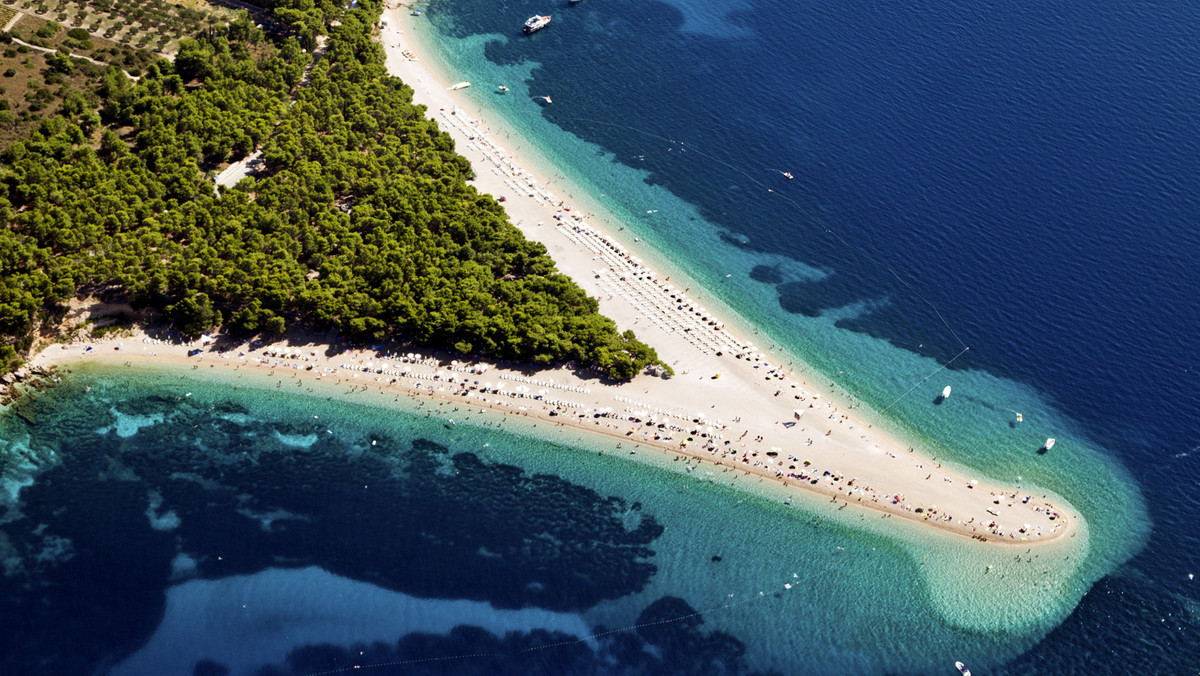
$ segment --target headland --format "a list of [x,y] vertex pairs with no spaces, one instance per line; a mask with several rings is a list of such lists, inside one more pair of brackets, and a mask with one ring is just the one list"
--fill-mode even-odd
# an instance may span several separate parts
[[455,139],[457,152],[470,160],[480,192],[502,197],[511,221],[529,238],[544,243],[560,270],[599,300],[601,312],[655,347],[661,359],[675,368],[674,378],[643,375],[621,385],[567,367],[533,372],[523,365],[499,364],[412,348],[342,349],[318,338],[294,334],[269,345],[234,345],[222,339],[190,341],[135,331],[127,336],[52,345],[31,360],[33,366],[69,365],[81,360],[121,363],[139,361],[189,370],[198,365],[224,370],[250,370],[281,378],[309,379],[435,400],[449,422],[464,408],[503,412],[597,435],[619,453],[669,452],[735,483],[740,476],[776,481],[802,499],[816,498],[920,523],[991,545],[1018,544],[1027,547],[1072,535],[1078,514],[1060,498],[1041,489],[1003,485],[967,469],[941,460],[879,425],[871,413],[827,386],[815,371],[787,355],[765,353],[746,338],[745,325],[723,307],[699,299],[704,291],[658,260],[649,267],[622,242],[593,225],[595,205],[569,197],[583,192],[561,180],[553,188],[536,172],[545,168],[513,153],[498,139],[514,137],[494,120],[485,120],[446,76],[420,59],[421,45],[410,41],[413,17],[398,5],[385,11],[379,28],[389,72],[413,87],[415,101]]

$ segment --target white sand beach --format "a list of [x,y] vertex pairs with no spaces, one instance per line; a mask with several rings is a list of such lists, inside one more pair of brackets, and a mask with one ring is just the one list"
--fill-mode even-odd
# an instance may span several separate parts
[[1058,539],[1071,532],[1077,513],[1058,497],[1036,488],[1001,485],[941,461],[874,426],[871,415],[822,387],[797,360],[790,368],[734,331],[742,323],[718,307],[716,315],[680,288],[678,271],[650,269],[610,233],[603,233],[495,139],[506,137],[497,120],[485,120],[451,84],[455,81],[431,70],[408,35],[414,18],[401,6],[385,11],[381,32],[389,71],[414,88],[416,101],[455,139],[457,151],[473,163],[480,192],[506,196],[505,208],[527,237],[544,243],[560,269],[600,301],[601,311],[654,347],[677,374],[670,380],[644,375],[620,386],[583,378],[564,368],[537,372],[421,350],[386,353],[347,351],[330,356],[329,346],[298,336],[269,345],[215,352],[211,344],[175,342],[137,332],[124,337],[49,346],[32,363],[67,366],[80,360],[147,361],[190,369],[198,363],[216,370],[246,369],[284,377],[335,382],[436,400],[451,419],[453,405],[492,409],[598,434],[616,452],[670,452],[722,473],[733,472],[775,480],[796,492],[919,522],[986,543],[1033,545]]
[[[136,329],[123,335],[51,345],[31,360],[32,367],[71,367],[84,361],[112,366],[141,365],[218,374],[258,376],[264,383],[308,383],[325,393],[370,402],[369,394],[410,397],[432,403],[443,422],[460,424],[476,413],[498,412],[557,429],[593,434],[615,454],[668,452],[715,475],[732,473],[729,479],[771,479],[796,492],[796,498],[826,497],[838,503],[910,519],[989,543],[1030,545],[1057,540],[1071,531],[1070,520],[1077,518],[1059,499],[1046,500],[1041,492],[998,485],[941,464],[858,421],[855,414],[763,362],[743,362],[721,378],[681,376],[668,380],[642,376],[627,384],[611,384],[581,378],[567,367],[536,372],[424,350],[388,353],[359,349],[335,351],[321,338],[294,334],[274,343],[217,350],[209,340],[185,341],[165,335],[155,337]],[[681,338],[667,342],[677,355],[700,350]]]

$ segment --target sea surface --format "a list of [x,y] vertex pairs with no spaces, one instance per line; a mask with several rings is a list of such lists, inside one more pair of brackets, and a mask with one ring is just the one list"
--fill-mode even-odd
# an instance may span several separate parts
[[[648,260],[668,260],[697,283],[691,294],[733,309],[762,333],[756,342],[801,358],[837,389],[876,410],[881,424],[987,476],[1059,493],[1084,514],[1080,536],[1052,554],[989,553],[950,538],[850,514],[642,454],[636,457],[483,415],[449,424],[445,411],[250,378],[136,368],[81,368],[0,415],[0,673],[77,674],[607,673],[953,674],[958,659],[978,674],[1200,674],[1200,415],[1200,264],[1200,10],[1190,3],[824,3],[698,2],[429,0],[417,27],[425,59],[473,86],[460,92],[512,130],[500,143],[541,157],[566,196],[605,206],[604,228],[626,228]],[[553,14],[549,28],[526,38],[519,25],[533,13]],[[1059,439],[1050,454],[1035,453],[1047,436]],[[954,394],[940,407],[932,402],[947,383]]]

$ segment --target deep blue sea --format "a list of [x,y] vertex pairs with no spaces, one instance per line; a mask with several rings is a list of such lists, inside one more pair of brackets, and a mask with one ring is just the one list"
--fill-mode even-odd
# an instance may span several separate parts
[[[795,3],[597,0],[430,0],[413,31],[437,52],[420,55],[476,85],[461,92],[472,106],[517,131],[505,144],[541,157],[608,214],[599,225],[635,232],[646,259],[666,260],[763,333],[760,344],[777,344],[880,413],[881,421],[988,475],[1050,487],[1088,518],[1089,543],[1069,561],[988,561],[1007,581],[981,577],[984,561],[962,547],[885,532],[818,507],[785,506],[767,490],[735,490],[674,467],[635,463],[521,430],[466,423],[453,429],[422,411],[388,413],[313,396],[164,375],[84,370],[0,418],[6,492],[0,518],[0,673],[235,674],[430,673],[615,673],[952,674],[959,658],[977,674],[1200,674],[1200,443],[1200,101],[1200,9],[1189,3]],[[553,14],[551,27],[525,38],[519,25],[532,13]],[[1045,457],[1031,452],[1049,435],[1059,444]],[[930,402],[946,383],[955,394],[943,407]]]

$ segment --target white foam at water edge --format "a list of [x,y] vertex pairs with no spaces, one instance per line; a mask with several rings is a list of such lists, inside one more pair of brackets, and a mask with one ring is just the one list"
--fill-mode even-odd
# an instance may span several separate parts
[[339,576],[314,566],[298,570],[268,569],[252,575],[210,580],[191,580],[168,590],[165,616],[146,645],[112,670],[112,676],[191,673],[194,663],[206,658],[229,667],[231,676],[248,675],[265,665],[282,663],[289,651],[302,645],[322,643],[345,646],[378,641],[393,643],[407,633],[445,634],[458,625],[478,626],[497,635],[540,628],[585,637],[592,632],[578,615],[536,609],[502,610],[478,601],[422,599]]

